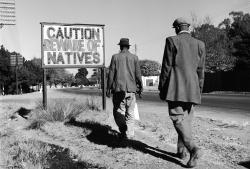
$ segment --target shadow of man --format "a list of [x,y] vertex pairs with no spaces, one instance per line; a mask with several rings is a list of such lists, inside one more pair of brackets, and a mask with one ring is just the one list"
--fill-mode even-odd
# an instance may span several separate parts
[[186,167],[177,158],[176,160],[177,157],[175,153],[169,152],[152,147],[146,144],[136,140],[131,140],[129,139],[125,141],[127,142],[121,142],[121,141],[118,136],[119,134],[117,131],[113,130],[110,126],[101,124],[97,122],[93,121],[88,121],[88,120],[83,122],[73,121],[68,122],[67,125],[71,125],[82,128],[87,129],[91,131],[89,135],[86,136],[87,139],[92,142],[96,144],[102,145],[106,145],[109,147],[116,148],[127,147],[142,152],[146,154],[149,154],[155,157],[163,159],[181,166]]

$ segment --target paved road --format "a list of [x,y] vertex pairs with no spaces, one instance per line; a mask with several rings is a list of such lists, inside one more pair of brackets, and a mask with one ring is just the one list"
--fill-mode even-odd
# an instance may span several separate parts
[[[203,94],[202,97],[202,105],[199,107],[214,107],[218,108],[235,109],[239,109],[245,111],[249,111],[250,114],[250,95],[231,95],[207,94]],[[145,101],[159,101],[158,93],[156,92],[145,92],[144,91],[142,100]]]
[[[212,94],[204,94],[202,97],[202,105],[199,107],[210,107],[215,108],[232,109],[236,109],[249,112],[250,114],[250,95],[238,95]],[[149,91],[151,92],[143,92],[142,98],[141,99],[137,98],[138,102],[144,101],[149,102],[154,102],[154,104],[166,104],[160,100],[158,94],[158,92],[153,92]],[[62,91],[78,94],[80,94],[101,95],[100,90],[99,91],[94,88],[92,89],[82,89],[76,88],[70,89],[62,89]]]
[[[240,124],[250,124],[250,95],[246,96],[247,95],[234,95],[204,94],[202,97],[202,105],[196,107],[195,115],[197,116],[230,122],[236,122]],[[162,108],[168,112],[167,109],[166,102],[160,100],[157,92],[148,92],[143,92],[142,98],[136,98],[141,111],[146,108],[151,110],[149,111],[157,111],[158,108]],[[93,95],[97,95],[101,96],[101,91],[94,89],[86,89],[73,88],[69,89],[59,89],[64,92],[77,94],[81,95],[84,94]],[[147,103],[147,107],[140,107],[140,105],[146,105],[141,103]]]
[[[215,119],[219,120],[232,122],[235,121],[239,123],[244,123],[246,124],[250,122],[250,96],[243,95],[239,95],[211,94],[204,94],[202,97],[202,104],[197,107],[196,115],[199,116]],[[148,104],[154,103],[152,105],[162,106],[167,103],[165,103],[160,101],[157,92],[144,92],[143,97],[140,101],[138,98],[138,102],[143,101],[150,103]]]

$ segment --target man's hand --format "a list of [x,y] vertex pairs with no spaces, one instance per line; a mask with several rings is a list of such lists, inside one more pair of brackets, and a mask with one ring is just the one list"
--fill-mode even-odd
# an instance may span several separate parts
[[139,98],[142,98],[142,91],[140,90],[136,92],[139,96]]
[[159,96],[162,101],[165,101],[166,97],[164,93],[160,91]]
[[109,99],[111,96],[111,91],[109,90],[106,91],[106,95]]
[[143,89],[141,88],[137,88],[137,91],[136,92],[139,96],[139,98],[142,98],[141,94],[142,94]]

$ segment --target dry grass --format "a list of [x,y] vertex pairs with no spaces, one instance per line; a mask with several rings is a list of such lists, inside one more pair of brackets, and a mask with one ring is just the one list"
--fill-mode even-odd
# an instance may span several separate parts
[[100,100],[94,97],[88,97],[85,101],[73,99],[52,99],[48,101],[48,105],[47,110],[44,109],[41,101],[37,102],[36,110],[35,108],[32,112],[32,114],[30,117],[31,121],[32,121],[30,126],[28,127],[31,129],[38,129],[47,122],[65,122],[65,123],[73,120],[74,121],[77,116],[84,112],[89,111],[87,110],[100,111],[101,107]]
[[4,161],[7,163],[5,165],[7,169],[17,168],[18,169],[34,169],[34,168],[38,169],[42,169],[42,166],[47,167],[46,160],[48,158],[48,154],[51,149],[48,145],[37,142],[36,141],[23,139],[19,137],[11,136],[12,137],[8,137],[8,139],[2,141],[1,143],[4,148],[0,151],[5,154],[4,159],[5,157]]
[[2,153],[6,154],[4,158],[5,163],[3,166],[7,169],[49,169],[47,168],[56,169],[77,169],[82,168],[80,169],[95,168],[106,168],[100,166],[96,164],[92,164],[85,161],[74,161],[74,156],[68,148],[64,148],[59,146],[42,142],[35,140],[18,137],[12,135],[12,136],[5,140],[0,143],[5,149],[1,149]]
[[[0,131],[1,142],[0,159],[0,168],[3,167],[7,169],[43,169],[48,168],[59,169],[98,168],[105,168],[98,165],[99,164],[94,164],[84,161],[80,161],[74,160],[74,156],[68,148],[64,148],[57,145],[47,143],[29,138],[30,139],[26,138],[20,134],[15,133],[15,131],[8,127]],[[31,129],[42,129],[42,127],[45,123],[49,123],[54,124],[57,122],[62,122],[62,124],[72,121],[81,114],[86,115],[89,111],[98,112],[101,107],[100,103],[100,99],[93,97],[82,98],[84,99],[74,98],[67,98],[61,99],[55,98],[48,101],[48,106],[47,110],[43,110],[43,106],[41,101],[37,101],[36,108],[32,110],[29,114],[27,122],[31,122],[28,128]]]

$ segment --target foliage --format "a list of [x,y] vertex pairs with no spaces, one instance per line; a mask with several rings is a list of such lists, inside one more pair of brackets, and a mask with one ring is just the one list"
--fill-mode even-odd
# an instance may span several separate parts
[[63,86],[67,86],[67,85],[71,86],[71,85],[75,80],[73,74],[68,73],[65,69],[57,68],[51,68],[53,69],[48,69],[47,77],[49,85],[50,85],[50,88],[54,83],[55,87],[59,84],[61,84]]
[[88,72],[86,68],[81,68],[77,70],[79,71],[78,72],[75,76],[76,82],[77,84],[82,86],[83,85],[88,85],[89,83],[89,81],[86,76],[88,75]]
[[29,82],[30,84],[28,85],[36,85],[42,83],[43,77],[43,71],[41,67],[41,59],[37,58],[33,58],[32,60],[26,60],[24,63],[23,70],[26,71],[27,71]]
[[3,46],[1,46],[0,51],[0,83],[5,84],[8,80],[9,82],[10,73],[9,68],[10,64],[9,66],[9,61],[10,53],[8,51],[7,52]]
[[[11,53],[2,46],[1,45],[0,52],[0,85],[1,89],[4,88],[4,90],[5,94],[12,93],[16,93],[15,88],[16,90],[16,80],[15,67],[11,67],[10,64],[10,58],[11,54],[16,54],[20,55],[18,53],[14,52]],[[26,81],[24,80],[27,79],[27,72],[23,71],[22,66],[18,66],[17,69],[18,69],[17,71],[19,76],[18,77],[19,89],[21,84]]]
[[206,72],[210,72],[227,71],[232,70],[235,64],[235,58],[231,55],[230,50],[229,50],[232,44],[231,43],[227,35],[227,32],[223,29],[221,29],[209,24],[202,24],[201,26],[194,28],[193,33],[192,31],[193,36],[201,40],[205,43],[206,49]]
[[230,15],[231,19],[228,18],[223,21],[220,25],[222,27],[227,31],[229,38],[232,42],[233,44],[231,52],[237,59],[236,69],[245,70],[250,70],[250,47],[249,49],[250,43],[250,15],[249,13],[245,14],[242,12],[232,12],[228,15]]
[[100,69],[96,68],[94,69],[93,70],[93,75],[92,73],[90,80],[89,78],[90,81],[95,83],[98,84],[100,83],[101,79],[101,73]]
[[142,76],[158,76],[160,73],[160,67],[161,67],[159,63],[155,61],[151,60],[140,60],[139,62]]

